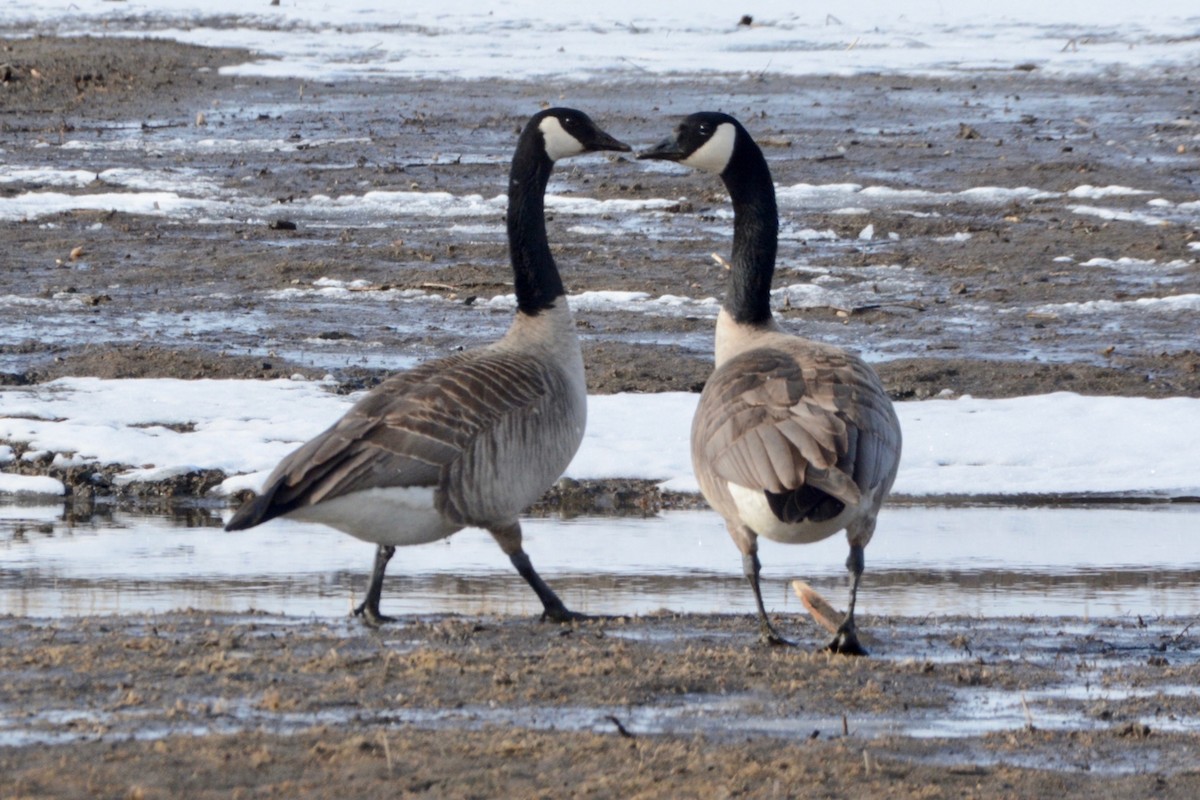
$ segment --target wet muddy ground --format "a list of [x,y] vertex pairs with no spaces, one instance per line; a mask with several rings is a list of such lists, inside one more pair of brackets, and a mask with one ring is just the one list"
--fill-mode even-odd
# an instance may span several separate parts
[[[510,317],[486,301],[510,291],[500,217],[469,228],[418,217],[386,219],[328,200],[373,190],[500,195],[512,142],[526,115],[546,103],[577,105],[635,148],[657,141],[683,113],[714,107],[738,114],[765,145],[778,185],[852,183],[943,192],[937,200],[873,204],[859,211],[817,206],[787,210],[776,286],[830,275],[845,303],[780,309],[788,328],[865,350],[898,400],[952,392],[994,397],[1059,390],[1143,396],[1200,395],[1200,370],[1193,313],[1138,314],[1125,300],[1200,292],[1193,220],[1168,209],[1153,221],[1072,210],[1076,205],[1125,208],[1129,201],[1064,197],[1079,185],[1134,187],[1177,206],[1196,201],[1198,97],[1186,75],[1114,75],[1058,81],[1024,69],[948,79],[885,77],[691,79],[576,83],[323,82],[318,74],[283,80],[225,78],[217,70],[246,56],[152,41],[38,38],[0,42],[0,143],[5,163],[66,169],[141,169],[214,182],[235,211],[204,218],[88,211],[0,221],[4,258],[0,309],[0,379],[11,385],[67,375],[212,377],[334,373],[349,388],[371,384],[390,368],[496,337]],[[145,617],[0,620],[0,794],[16,796],[424,796],[1027,796],[1194,797],[1200,792],[1196,633],[1189,620],[960,619],[930,608],[928,618],[864,618],[876,657],[859,661],[815,655],[817,629],[795,617],[780,621],[804,646],[785,650],[757,647],[750,618],[701,615],[610,620],[563,628],[517,618],[425,617],[373,632],[350,622],[191,612]],[[621,290],[717,297],[724,276],[709,254],[728,250],[727,198],[710,178],[598,158],[560,169],[553,191],[598,200],[680,199],[673,208],[626,229],[620,215],[552,214],[549,233],[571,291]],[[699,388],[708,372],[711,318],[618,310],[579,312],[592,392]],[[1034,187],[1059,196],[988,205],[960,194],[977,186]],[[0,183],[0,200],[46,189],[87,194],[104,187],[44,187],[34,179]],[[353,301],[313,291],[319,278],[362,282]],[[1079,266],[1089,258],[1153,260],[1154,269]],[[1106,314],[1081,313],[1068,303],[1114,302]],[[408,302],[400,290],[418,290],[445,300]]]
[[[1195,235],[1198,102],[1187,76],[1048,79],[1024,70],[940,80],[890,76],[726,79],[553,83],[391,81],[322,83],[318,75],[288,81],[223,77],[216,70],[245,54],[148,41],[37,38],[4,43],[9,77],[0,89],[0,139],[7,163],[75,170],[145,170],[217,205],[183,218],[95,210],[0,222],[7,260],[3,293],[22,300],[0,303],[0,373],[9,384],[72,375],[264,376],[333,373],[358,387],[388,370],[498,336],[511,312],[487,301],[511,292],[500,205],[492,215],[442,218],[392,205],[382,212],[361,198],[369,191],[502,195],[514,136],[532,109],[571,103],[638,148],[655,143],[685,112],[718,107],[739,115],[763,143],[779,186],[849,184],[938,192],[932,198],[785,203],[777,287],[824,280],[828,300],[775,303],[789,328],[862,350],[900,400],[950,392],[999,397],[1058,388],[1100,394],[1163,396],[1200,393],[1200,363],[1189,309],[1146,311],[1134,299],[1198,293]],[[626,201],[679,200],[665,210],[550,213],[550,236],[570,291],[620,290],[703,298],[721,295],[723,272],[710,256],[729,249],[728,200],[717,180],[670,168],[596,156],[562,165],[550,190],[566,197]],[[578,310],[593,392],[699,388],[711,353],[711,313],[650,313],[621,310]],[[1130,187],[1173,206],[1131,214],[1129,196],[1090,199],[1064,195],[1079,186]],[[100,179],[90,187],[47,187],[22,179],[0,184],[0,199],[42,189],[84,194],[112,190]],[[1031,187],[1056,196],[982,203],[969,189]],[[321,278],[359,283],[350,296],[319,291]],[[1083,266],[1096,259],[1139,259],[1142,266]],[[1095,301],[1116,304],[1102,314],[1071,305]],[[441,298],[413,300],[404,291]]]
[[6,645],[0,655],[4,691],[0,765],[12,796],[244,796],[327,796],[332,785],[353,796],[894,797],[1193,796],[1200,790],[1196,648],[1183,620],[1093,622],[1017,619],[977,620],[938,616],[864,620],[876,658],[852,659],[811,652],[824,634],[790,619],[785,627],[804,642],[798,649],[759,647],[750,616],[661,616],[602,620],[565,627],[512,618],[427,617],[372,631],[343,620],[306,621],[262,615],[219,616],[192,612],[50,622],[14,619],[0,622]]

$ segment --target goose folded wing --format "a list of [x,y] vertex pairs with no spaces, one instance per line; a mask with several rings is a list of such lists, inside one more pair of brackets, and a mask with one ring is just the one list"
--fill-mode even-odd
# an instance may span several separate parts
[[877,376],[864,362],[854,358],[852,365],[856,377],[853,382],[853,412],[851,418],[856,434],[849,449],[853,454],[853,476],[856,483],[863,491],[873,491],[882,487],[885,491],[890,489],[898,469],[902,445],[901,427],[893,406]]
[[848,504],[858,503],[861,492],[878,484],[887,470],[888,454],[899,447],[889,439],[895,427],[888,423],[891,407],[866,365],[849,356],[818,352],[805,358],[779,350],[765,349],[748,352],[722,365],[709,380],[693,429],[696,454],[722,480],[780,495],[807,486],[815,487]]
[[338,423],[294,452],[273,473],[263,494],[271,494],[276,516],[291,510],[367,489],[415,486],[438,486],[444,468],[458,460],[480,434],[495,425],[500,419],[537,403],[547,390],[547,383],[520,356],[480,357],[473,353],[428,364],[412,372],[396,375],[364,397]]

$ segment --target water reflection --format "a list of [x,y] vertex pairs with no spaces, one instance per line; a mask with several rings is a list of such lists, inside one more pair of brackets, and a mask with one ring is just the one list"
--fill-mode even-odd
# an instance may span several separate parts
[[[887,510],[869,550],[860,610],[866,615],[968,614],[985,617],[1018,615],[1099,617],[1200,614],[1200,506],[1052,508],[901,507]],[[198,608],[219,611],[261,610],[294,615],[340,616],[362,598],[373,547],[319,526],[279,521],[247,532],[225,533],[220,510],[194,507],[156,514],[98,508],[88,513],[68,512],[62,506],[0,506],[0,613],[38,617]],[[669,512],[653,518],[532,519],[525,522],[526,547],[539,570],[574,609],[592,613],[644,613],[657,610],[752,613],[752,599],[741,575],[740,558],[716,516],[708,512]],[[536,615],[540,606],[487,534],[469,529],[443,542],[398,550],[385,588],[384,611],[397,614],[456,612]],[[805,578],[837,605],[843,603],[845,546],[841,536],[809,547],[762,543],[765,601],[775,612],[804,613],[788,585],[791,578]]]

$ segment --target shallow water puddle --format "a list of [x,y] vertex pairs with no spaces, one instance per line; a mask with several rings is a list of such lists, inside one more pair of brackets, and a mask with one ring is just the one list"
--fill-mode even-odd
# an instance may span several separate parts
[[[840,718],[802,714],[781,718],[764,713],[762,700],[754,697],[682,697],[673,705],[644,705],[629,707],[554,706],[498,707],[468,705],[452,709],[400,708],[384,711],[330,709],[317,712],[289,713],[267,711],[250,702],[231,703],[216,697],[194,699],[194,705],[211,707],[213,716],[165,724],[158,720],[146,725],[146,714],[128,710],[48,711],[24,716],[20,725],[8,726],[0,719],[0,746],[61,743],[91,738],[133,738],[151,740],[173,735],[198,735],[232,733],[242,730],[268,728],[278,732],[295,733],[317,725],[380,725],[426,729],[482,729],[495,726],[542,730],[613,732],[618,719],[624,729],[634,735],[720,735],[748,734],[802,738],[821,736],[836,739],[843,729]],[[861,740],[905,732],[903,725],[894,720],[855,720],[853,734]],[[957,736],[973,735],[968,726],[963,724]]]
[[[1137,699],[1153,699],[1157,697],[1188,697],[1194,695],[1195,687],[1176,685],[1141,689],[1121,687],[1109,688],[1073,684],[1064,686],[1029,691],[981,690],[961,691],[957,697],[953,713],[936,715],[906,727],[900,732],[909,736],[928,738],[953,738],[1027,728],[1046,730],[1101,730],[1111,727],[1109,719],[1093,709],[1106,703]],[[1200,733],[1200,718],[1154,715],[1151,720],[1156,731]]]
[[[887,510],[867,551],[867,568],[858,606],[868,629],[870,615],[1069,616],[1078,618],[1200,615],[1200,507],[1192,505],[1052,508],[969,507],[899,507]],[[40,617],[151,612],[188,608],[238,612],[252,609],[298,616],[340,617],[362,598],[374,547],[320,526],[280,521],[242,533],[224,533],[218,513],[193,509],[186,518],[115,511],[72,522],[59,506],[0,506],[0,614]],[[529,519],[525,522],[526,548],[539,571],[573,609],[596,614],[641,614],[663,609],[692,613],[753,613],[752,597],[741,574],[741,560],[718,518],[710,512],[668,512],[652,518]],[[389,570],[383,601],[384,611],[402,615],[443,613],[535,615],[541,608],[487,533],[468,529],[443,542],[398,550]],[[840,535],[815,545],[789,546],[763,541],[764,599],[773,613],[805,614],[788,584],[797,577],[808,581],[836,605],[844,605],[846,545]]]

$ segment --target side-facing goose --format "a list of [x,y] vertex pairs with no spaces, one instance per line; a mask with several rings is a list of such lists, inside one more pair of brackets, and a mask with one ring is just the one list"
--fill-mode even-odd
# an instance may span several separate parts
[[728,288],[716,325],[715,368],[701,395],[691,433],[693,465],[704,497],[723,518],[743,557],[743,568],[755,595],[763,640],[785,644],[768,620],[761,596],[757,537],[788,543],[812,543],[845,528],[850,546],[847,568],[851,575],[848,610],[828,648],[839,653],[866,654],[856,635],[854,614],[857,590],[864,567],[864,548],[874,533],[877,514],[895,479],[901,448],[901,430],[892,406],[875,372],[857,356],[839,348],[784,333],[770,311],[770,290],[777,248],[778,217],[772,177],[761,150],[738,121],[723,113],[703,112],[684,118],[673,135],[637,157],[673,161],[721,176],[734,206],[734,236]]
[[243,530],[279,516],[325,524],[378,546],[366,600],[355,610],[371,624],[389,620],[378,609],[384,573],[395,547],[437,541],[469,526],[487,529],[545,606],[544,618],[562,622],[576,617],[537,574],[524,550],[518,516],[562,474],[581,442],[586,422],[586,388],[582,355],[561,278],[548,243],[544,215],[544,193],[556,160],[592,151],[630,151],[629,147],[598,128],[585,113],[556,107],[533,115],[518,139],[509,180],[507,227],[518,311],[505,337],[487,346],[430,362],[389,378],[357,402],[337,423],[283,459],[267,480],[262,493],[239,508],[225,530]]

